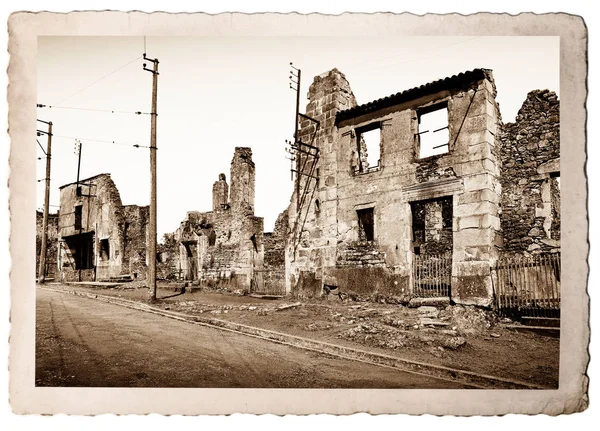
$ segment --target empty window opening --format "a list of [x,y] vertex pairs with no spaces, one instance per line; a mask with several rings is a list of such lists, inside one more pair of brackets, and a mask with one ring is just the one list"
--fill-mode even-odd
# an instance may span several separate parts
[[75,219],[74,226],[75,230],[81,230],[82,228],[82,205],[77,205],[74,207],[75,213]]
[[189,243],[184,243],[185,248],[186,252],[186,256],[189,258],[195,257],[191,246]]
[[557,188],[560,190],[560,172],[551,172],[550,175],[550,177],[555,179]]
[[314,210],[317,215],[320,211],[320,203],[319,199],[317,199],[315,200],[314,209]]
[[378,168],[380,164],[381,136],[381,129],[379,123],[376,123],[376,125],[357,132],[358,168],[358,172],[367,172],[370,170],[374,170]]
[[216,242],[216,234],[214,230],[211,230],[208,235],[208,242],[209,246],[214,246]]
[[103,261],[108,261],[110,258],[110,250],[109,239],[101,239],[100,242],[100,259]]
[[374,241],[374,208],[367,208],[363,209],[357,210],[358,221],[359,227],[359,240],[364,241]]
[[448,108],[447,110],[447,103],[430,108],[418,111],[418,130],[417,135],[419,146],[419,158],[424,158],[445,153],[449,151]]

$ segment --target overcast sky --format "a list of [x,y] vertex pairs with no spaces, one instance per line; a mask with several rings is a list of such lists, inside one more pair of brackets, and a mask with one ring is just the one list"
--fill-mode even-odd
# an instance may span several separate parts
[[[265,217],[265,231],[271,231],[277,215],[287,207],[292,190],[289,161],[285,159],[285,139],[292,139],[296,94],[288,87],[289,62],[302,69],[301,112],[305,111],[307,90],[314,76],[336,67],[346,75],[359,104],[475,68],[492,68],[498,91],[498,100],[504,122],[513,121],[528,92],[535,89],[549,89],[559,93],[559,37],[465,37],[345,38],[204,37],[200,38],[148,37],[146,43],[147,56],[159,59],[158,110],[158,235],[174,231],[189,210],[210,211],[212,204],[212,185],[222,171],[228,176],[235,146],[251,146],[256,167],[256,190],[255,215]],[[50,212],[55,212],[59,203],[58,186],[77,180],[77,158],[73,150],[76,137],[82,141],[81,179],[101,173],[111,173],[125,204],[149,205],[149,148],[134,148],[132,144],[149,145],[150,115],[99,112],[92,109],[150,113],[152,74],[142,70],[143,37],[40,37],[38,51],[38,103],[58,107],[38,109],[38,118],[54,124]],[[38,179],[44,178],[44,155],[38,146]],[[36,207],[43,208],[43,182],[38,182]],[[45,148],[46,136],[37,138]],[[57,106],[85,109],[61,109]]]

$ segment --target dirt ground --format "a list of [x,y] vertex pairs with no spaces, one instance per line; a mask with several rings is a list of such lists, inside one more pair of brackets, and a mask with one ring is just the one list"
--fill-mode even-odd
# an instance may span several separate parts
[[161,316],[78,296],[40,289],[36,298],[36,386],[82,387],[271,388],[355,388],[374,389],[408,388],[463,389],[471,386],[420,374],[409,373],[394,369],[329,356],[218,329],[165,318]]
[[[500,320],[493,312],[475,307],[449,306],[440,309],[429,306],[414,308],[396,305],[320,299],[299,302],[291,298],[265,299],[213,291],[196,291],[192,293],[181,293],[181,287],[159,284],[157,307],[193,315],[203,315],[298,336],[434,364],[532,383],[551,388],[558,388],[559,355],[560,339],[509,329],[506,325],[515,323],[507,319]],[[146,301],[147,289],[125,284],[114,288],[71,286],[66,288],[114,296],[139,301]]]

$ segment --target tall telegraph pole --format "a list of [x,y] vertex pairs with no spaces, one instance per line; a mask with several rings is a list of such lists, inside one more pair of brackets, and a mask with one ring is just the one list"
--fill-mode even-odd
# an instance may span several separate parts
[[[299,139],[298,132],[300,97],[301,74],[301,70],[294,67],[292,62],[290,62],[290,66],[293,70],[290,73],[290,81],[291,79],[290,88],[296,91],[296,110],[294,132],[294,147],[298,144]],[[297,212],[300,200],[300,166],[301,156],[299,151],[296,151],[295,157],[296,163],[296,210]],[[293,81],[295,77],[298,81]],[[296,88],[292,85],[295,84]]]
[[157,110],[157,81],[159,73],[158,70],[159,59],[149,59],[144,52],[143,59],[153,63],[153,69],[148,69],[144,62],[143,69],[153,74],[152,100],[151,121],[150,161],[151,187],[151,192],[149,214],[150,221],[148,241],[147,245],[148,265],[147,279],[149,288],[148,297],[150,301],[156,301],[156,261],[157,239],[157,224],[156,179],[156,132]]
[[[42,236],[38,277],[39,283],[45,283],[46,252],[47,246],[49,206],[50,190],[51,160],[52,123],[39,120],[38,121],[48,124],[47,140],[46,159],[45,190],[44,209],[43,219]],[[38,135],[44,132],[38,131]]]

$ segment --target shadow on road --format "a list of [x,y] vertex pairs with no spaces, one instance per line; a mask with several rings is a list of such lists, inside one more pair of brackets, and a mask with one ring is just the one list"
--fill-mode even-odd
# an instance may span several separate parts
[[157,297],[157,299],[162,300],[162,299],[166,299],[176,297],[184,294],[185,292],[181,291],[183,292],[175,293],[175,294],[162,297]]

